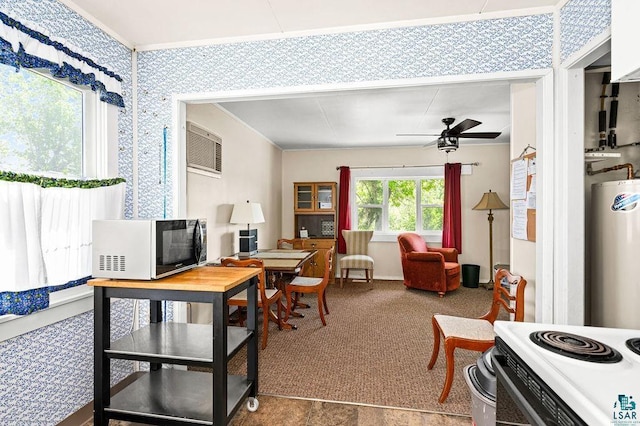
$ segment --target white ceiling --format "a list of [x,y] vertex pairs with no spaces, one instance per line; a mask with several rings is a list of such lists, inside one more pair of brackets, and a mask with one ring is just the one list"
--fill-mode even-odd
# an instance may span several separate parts
[[[490,142],[508,143],[510,134],[510,92],[508,83],[485,85],[424,86],[419,87],[349,91],[303,97],[242,102],[226,102],[218,104],[284,149],[352,148],[423,145],[436,140],[438,136],[396,136],[397,133],[429,133],[438,135],[446,126],[440,121],[447,116],[457,119],[453,126],[468,117],[484,123],[469,131],[474,132],[503,132],[498,138]],[[461,139],[461,144],[489,142],[481,139]]]
[[[174,0],[59,0],[131,48],[150,49],[202,44],[215,39],[238,40],[249,38],[273,37],[287,33],[292,35],[337,30],[403,25],[546,12],[563,0],[451,0],[445,1],[399,0],[191,0],[178,2]],[[284,149],[402,146],[423,145],[436,137],[398,137],[395,133],[440,133],[445,126],[440,121],[447,116],[456,118],[455,124],[469,117],[482,122],[473,132],[502,132],[502,136],[490,142],[509,143],[510,112],[509,85],[505,84],[476,84],[348,91],[283,99],[224,102],[221,106]],[[463,139],[460,144],[486,142],[482,140]]]

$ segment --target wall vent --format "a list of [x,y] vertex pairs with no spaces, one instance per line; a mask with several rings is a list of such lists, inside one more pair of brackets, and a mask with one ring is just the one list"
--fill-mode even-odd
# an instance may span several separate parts
[[222,174],[222,139],[210,131],[203,128],[191,122],[187,122],[186,143],[186,151],[187,167],[195,170],[208,172],[218,175]]

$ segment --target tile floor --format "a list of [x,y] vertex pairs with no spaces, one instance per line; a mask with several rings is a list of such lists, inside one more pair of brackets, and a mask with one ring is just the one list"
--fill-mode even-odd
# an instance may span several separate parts
[[[472,421],[469,417],[438,414],[398,409],[392,409],[328,402],[298,399],[261,395],[259,399],[259,407],[257,411],[252,413],[247,410],[245,406],[241,406],[229,425],[234,426],[381,426],[470,426]],[[137,426],[137,423],[111,421],[110,426]],[[88,421],[81,426],[92,426],[94,422]]]

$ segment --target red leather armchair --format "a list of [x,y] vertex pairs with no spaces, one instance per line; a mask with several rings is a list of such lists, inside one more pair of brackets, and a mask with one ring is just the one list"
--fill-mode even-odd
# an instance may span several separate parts
[[433,291],[437,291],[441,298],[448,291],[457,289],[460,285],[460,266],[458,262],[458,254],[456,248],[429,248],[424,240],[420,235],[413,233],[403,233],[398,236],[405,287]]

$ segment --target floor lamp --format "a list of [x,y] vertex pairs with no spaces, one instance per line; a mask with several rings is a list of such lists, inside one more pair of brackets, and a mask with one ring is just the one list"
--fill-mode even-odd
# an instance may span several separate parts
[[489,270],[490,278],[488,282],[484,285],[487,290],[493,289],[494,284],[493,275],[493,242],[492,225],[494,220],[492,210],[497,209],[508,209],[509,207],[502,202],[497,193],[490,191],[484,193],[480,201],[472,210],[489,210],[488,216],[489,226],[489,242],[490,266]]

